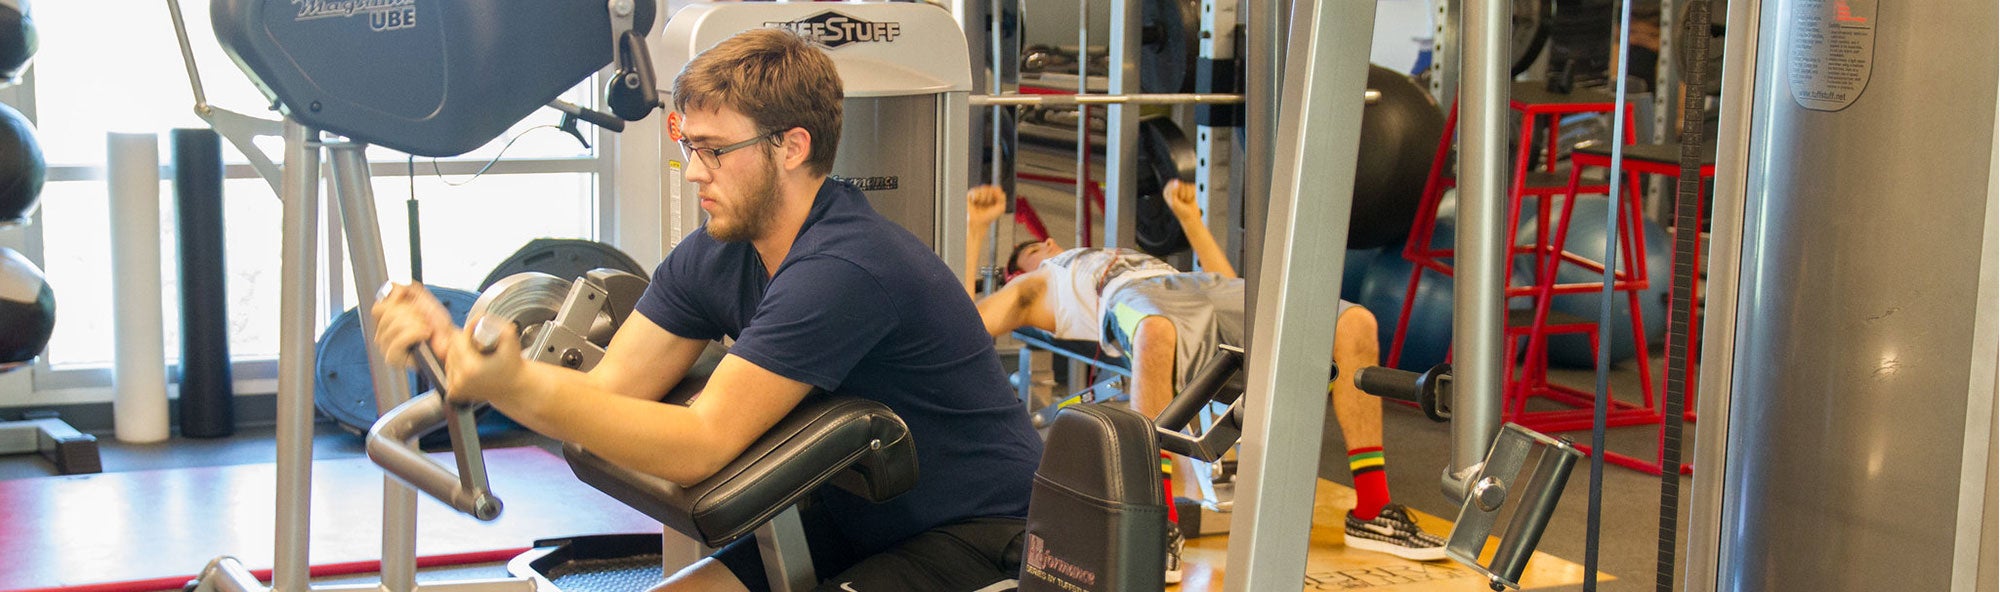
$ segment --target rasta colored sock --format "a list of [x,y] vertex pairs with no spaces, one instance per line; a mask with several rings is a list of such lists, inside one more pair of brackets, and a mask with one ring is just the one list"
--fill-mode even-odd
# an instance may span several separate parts
[[1353,512],[1360,520],[1371,520],[1375,518],[1382,507],[1390,502],[1390,495],[1386,483],[1385,462],[1382,448],[1378,446],[1349,450],[1349,466],[1354,479],[1354,487],[1357,493],[1357,503]]
[[1163,452],[1160,455],[1160,467],[1162,484],[1168,515],[1168,522],[1173,523],[1178,523],[1178,515],[1175,502],[1175,491],[1173,485],[1173,460],[1169,453]]

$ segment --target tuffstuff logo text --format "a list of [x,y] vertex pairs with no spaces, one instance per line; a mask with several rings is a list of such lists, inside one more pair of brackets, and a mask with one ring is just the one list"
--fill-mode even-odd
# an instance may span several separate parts
[[828,11],[808,18],[794,21],[767,21],[764,26],[785,28],[815,41],[830,49],[853,43],[887,43],[895,41],[900,34],[900,22],[873,22],[861,20],[833,11]]

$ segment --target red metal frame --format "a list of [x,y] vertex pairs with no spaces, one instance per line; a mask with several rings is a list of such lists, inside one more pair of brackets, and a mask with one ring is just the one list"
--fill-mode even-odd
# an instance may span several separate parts
[[[1505,372],[1503,418],[1543,432],[1590,430],[1595,394],[1549,383],[1547,367],[1547,336],[1560,333],[1585,333],[1597,349],[1596,322],[1549,324],[1548,312],[1553,296],[1602,290],[1601,282],[1561,284],[1554,280],[1563,263],[1602,273],[1604,264],[1564,249],[1576,194],[1611,192],[1611,183],[1583,185],[1580,173],[1584,167],[1609,165],[1586,154],[1572,154],[1571,170],[1563,175],[1558,160],[1561,117],[1569,114],[1614,112],[1616,103],[1528,104],[1515,100],[1509,107],[1522,115],[1510,191],[1508,277],[1512,277],[1516,256],[1532,255],[1533,285],[1506,287],[1507,298],[1528,297],[1535,301],[1533,321],[1528,327],[1507,327],[1505,354],[1512,361],[1520,346],[1527,354],[1518,371],[1510,363]],[[1445,171],[1458,121],[1458,104],[1453,103],[1426,182],[1424,196],[1402,255],[1414,264],[1386,363],[1393,366],[1400,362],[1417,287],[1425,268],[1451,276],[1454,247],[1432,247],[1438,209],[1444,192],[1457,184]],[[1625,293],[1635,335],[1644,336],[1638,293],[1649,286],[1640,203],[1628,198],[1619,211],[1621,267],[1614,275],[1613,289]],[[1607,426],[1662,425],[1662,416],[1654,400],[1650,350],[1644,339],[1636,339],[1642,398],[1637,404],[1612,400]],[[1522,245],[1515,236],[1526,196],[1535,196],[1538,213],[1534,244]],[[1637,470],[1657,472],[1659,465],[1607,450],[1606,461]],[[1638,195],[1638,174],[1663,174],[1627,160],[1625,187],[1628,195]],[[1540,168],[1530,169],[1536,150],[1531,138],[1540,126],[1549,134]],[[1527,401],[1538,396],[1571,408],[1528,411]],[[1530,184],[1530,172],[1551,173],[1566,177],[1567,183]],[[1550,228],[1556,195],[1563,197],[1564,221]],[[1633,127],[1633,113],[1629,108],[1622,114],[1629,130]],[[1663,429],[1658,438],[1659,450],[1665,446]],[[1516,345],[1522,336],[1528,338],[1525,346]]]
[[[1660,175],[1677,177],[1681,172],[1679,164],[1627,159],[1622,164],[1623,172],[1628,175],[1626,203],[1636,204],[1640,193],[1638,180],[1641,175]],[[1654,459],[1649,460],[1606,450],[1605,460],[1621,466],[1657,475],[1664,455],[1664,424],[1658,426]],[[1695,399],[1694,387],[1698,383],[1694,364],[1688,364],[1683,375],[1684,384],[1689,388],[1687,406],[1681,417],[1691,423],[1697,419],[1692,406]],[[1690,310],[1679,313],[1687,315],[1690,329],[1687,346],[1689,352],[1698,351],[1700,306],[1691,306]],[[1575,168],[1593,167],[1608,168],[1612,164],[1609,155],[1574,154],[1572,159]],[[1675,228],[1675,232],[1688,231],[1698,232],[1703,218],[1697,206],[1697,211],[1693,213],[1694,229]],[[1715,169],[1714,164],[1704,164],[1697,171],[1702,178],[1713,178]],[[1680,474],[1691,474],[1693,466],[1683,462],[1679,468]],[[1651,382],[1643,372],[1651,364],[1641,363],[1643,384],[1650,386]],[[1701,260],[1700,242],[1696,241],[1693,257],[1697,262]],[[1700,292],[1699,275],[1695,275],[1694,293]],[[1701,203],[1701,188],[1697,186],[1697,204]],[[1670,309],[1667,313],[1671,317],[1678,312]],[[1578,447],[1589,453],[1588,447]],[[1637,232],[1627,232],[1633,237]]]

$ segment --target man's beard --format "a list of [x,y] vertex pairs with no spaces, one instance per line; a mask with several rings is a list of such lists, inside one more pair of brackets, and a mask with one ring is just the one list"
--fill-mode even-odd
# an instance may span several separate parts
[[728,213],[734,214],[732,224],[717,224],[719,218],[712,216],[705,228],[712,238],[725,242],[735,242],[751,240],[764,235],[773,218],[779,203],[776,188],[779,171],[775,161],[765,148],[764,153],[764,164],[752,184],[746,187],[739,204],[731,207]]

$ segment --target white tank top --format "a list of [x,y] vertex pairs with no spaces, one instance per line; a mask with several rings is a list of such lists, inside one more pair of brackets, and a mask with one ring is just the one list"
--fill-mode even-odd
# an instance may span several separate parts
[[1178,273],[1177,269],[1154,257],[1128,249],[1074,248],[1044,260],[1039,267],[1046,275],[1047,296],[1055,321],[1054,337],[1061,339],[1087,341],[1101,341],[1103,312],[1101,308],[1101,295],[1115,291],[1120,286],[1134,280]]

